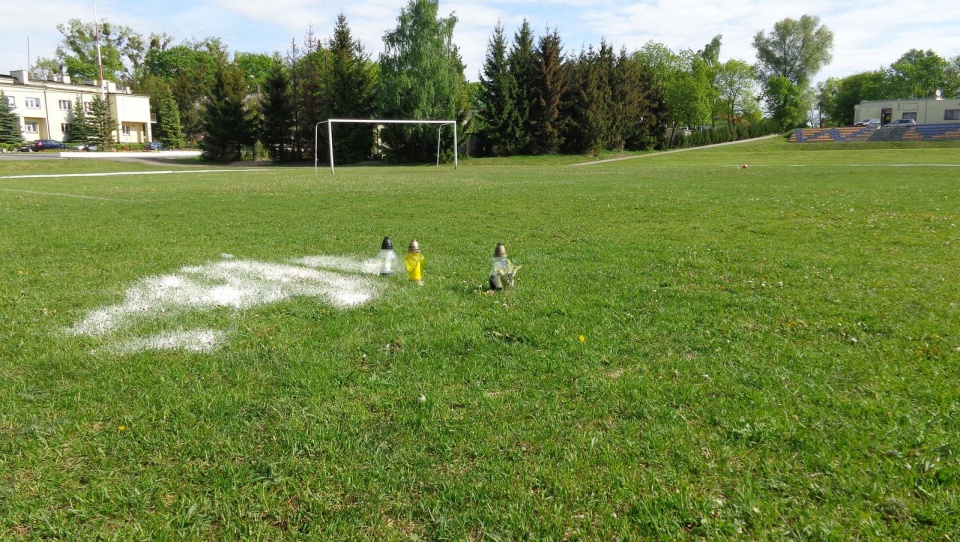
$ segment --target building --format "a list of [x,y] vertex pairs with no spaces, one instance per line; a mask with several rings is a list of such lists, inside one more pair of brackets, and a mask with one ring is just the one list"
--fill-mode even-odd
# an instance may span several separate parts
[[[16,115],[20,117],[23,136],[26,141],[45,139],[68,141],[73,108],[79,95],[88,113],[95,97],[101,94],[101,88],[94,83],[72,84],[68,75],[50,80],[30,80],[27,70],[18,70],[6,75],[0,74],[0,88]],[[109,105],[112,117],[117,124],[113,139],[120,144],[129,143],[143,143],[152,141],[150,105],[149,96],[132,94],[128,88],[118,89],[114,83],[106,81],[102,93]]]
[[906,99],[871,101],[864,101],[854,106],[855,112],[854,119],[860,121],[873,118],[880,119],[881,125],[885,125],[895,120],[904,119],[914,119],[918,125],[939,124],[960,124],[960,100],[954,99],[943,99],[939,97],[926,99]]

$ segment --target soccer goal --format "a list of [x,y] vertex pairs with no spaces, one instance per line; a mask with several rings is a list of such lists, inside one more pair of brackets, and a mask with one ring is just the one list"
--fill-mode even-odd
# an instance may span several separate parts
[[377,125],[392,124],[433,124],[438,125],[437,165],[439,168],[441,137],[441,132],[444,125],[453,125],[453,152],[455,169],[458,169],[458,144],[457,121],[453,120],[373,120],[351,119],[329,119],[326,121],[322,121],[315,124],[315,173],[318,173],[318,144],[319,126],[327,123],[329,151],[329,159],[331,175],[335,175],[335,165],[333,145],[333,123],[340,123],[371,124]]

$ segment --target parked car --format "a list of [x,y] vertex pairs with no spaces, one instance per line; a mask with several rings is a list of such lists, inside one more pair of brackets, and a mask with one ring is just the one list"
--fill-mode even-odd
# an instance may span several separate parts
[[899,119],[891,122],[884,126],[889,127],[895,127],[900,126],[904,127],[909,126],[915,126],[917,122],[913,119]]
[[162,142],[156,141],[145,143],[144,148],[146,150],[163,150],[164,146]]
[[879,127],[882,124],[880,119],[872,118],[870,119],[865,119],[858,122],[853,125],[858,127],[875,126]]
[[37,152],[45,150],[67,150],[69,147],[58,141],[46,139],[41,139],[32,142],[32,143],[20,147],[20,152]]

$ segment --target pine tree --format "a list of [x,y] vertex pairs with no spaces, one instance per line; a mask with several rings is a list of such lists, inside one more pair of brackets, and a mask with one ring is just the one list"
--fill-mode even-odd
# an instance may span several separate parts
[[285,162],[294,158],[294,143],[293,136],[296,129],[294,122],[294,104],[292,100],[290,79],[285,66],[278,63],[269,74],[265,82],[264,95],[260,105],[259,140],[266,149],[272,160],[276,162]]
[[89,143],[91,131],[90,120],[87,115],[83,100],[81,95],[77,95],[69,116],[70,120],[70,128],[68,141],[74,144],[85,144]]
[[507,60],[508,69],[516,83],[517,90],[515,104],[518,114],[517,136],[515,140],[506,141],[505,144],[511,154],[521,153],[526,154],[530,153],[534,129],[532,114],[538,94],[536,86],[537,76],[536,57],[533,44],[533,33],[528,21],[524,20],[514,37],[514,41]]
[[222,162],[236,161],[241,159],[243,146],[253,143],[253,123],[245,102],[247,85],[241,69],[223,59],[221,65],[216,74],[214,87],[203,114],[203,122],[204,136],[201,142],[201,156],[203,160]]
[[[373,87],[375,83],[368,56],[360,42],[352,38],[345,16],[341,13],[338,17],[333,37],[329,41],[330,67],[328,101],[328,114],[330,118],[345,118],[368,119],[372,116],[374,105]],[[349,163],[366,159],[371,153],[373,146],[373,126],[365,124],[335,124],[334,152],[337,162]]]
[[506,57],[506,40],[502,24],[498,23],[489,42],[483,72],[480,78],[480,115],[482,122],[480,132],[486,154],[505,155],[516,149],[510,142],[519,141],[521,126],[519,112],[516,107],[517,88],[515,79],[508,69]]
[[534,128],[532,145],[534,153],[547,154],[558,153],[563,142],[562,131],[563,119],[561,115],[562,100],[567,88],[567,72],[563,68],[562,45],[558,31],[541,36],[536,53],[536,99],[532,114]]
[[159,99],[157,131],[156,138],[168,148],[174,149],[181,148],[185,146],[184,136],[178,107],[171,90],[167,87],[161,90]]
[[0,144],[6,144],[15,145],[23,142],[22,131],[19,116],[14,113],[12,108],[9,104],[6,97],[2,91],[0,91]]
[[110,107],[106,99],[98,95],[94,97],[91,105],[91,109],[86,119],[86,125],[88,129],[88,139],[89,143],[101,151],[112,150],[115,142],[113,134],[116,128],[115,123],[115,119],[111,116]]

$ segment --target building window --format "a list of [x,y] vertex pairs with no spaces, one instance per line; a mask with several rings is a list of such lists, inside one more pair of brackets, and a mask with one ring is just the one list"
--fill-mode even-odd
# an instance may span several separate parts
[[59,109],[62,111],[68,111],[70,110],[72,106],[72,102],[69,100],[59,100]]
[[61,132],[64,134],[69,134],[71,130],[70,131],[71,125],[68,123],[61,123]]
[[15,97],[13,96],[6,96],[8,104],[11,108],[15,107]]
[[902,115],[902,119],[908,120],[909,119],[916,120],[917,118],[917,113],[915,112],[904,112]]
[[34,134],[39,133],[39,127],[37,122],[24,122],[24,132],[27,133]]
[[122,133],[122,135],[127,136],[129,136],[131,132],[130,127],[129,125],[123,125],[121,129]]
[[25,98],[24,102],[26,108],[33,108],[40,109],[40,98]]
[[960,109],[956,110],[946,110],[944,116],[944,120],[949,121],[955,121],[960,120]]
[[83,105],[84,109],[86,113],[92,113],[93,109],[93,105],[92,102],[84,102]]

